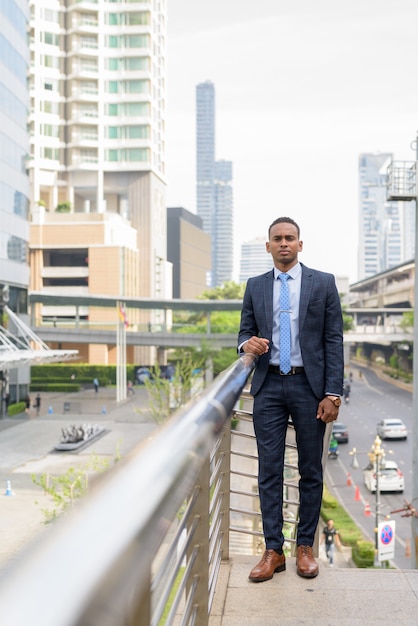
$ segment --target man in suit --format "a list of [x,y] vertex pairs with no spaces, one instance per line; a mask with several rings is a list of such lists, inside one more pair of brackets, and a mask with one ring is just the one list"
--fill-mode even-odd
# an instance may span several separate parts
[[[299,226],[290,217],[280,217],[271,224],[266,248],[272,257],[274,268],[265,274],[249,278],[244,296],[238,342],[239,352],[253,353],[259,357],[252,381],[251,392],[254,398],[253,418],[258,450],[259,464],[258,482],[266,550],[261,560],[250,573],[249,579],[255,583],[271,579],[274,573],[285,570],[285,556],[283,552],[283,479],[285,440],[288,420],[290,415],[295,429],[298,452],[300,509],[296,541],[296,558],[297,574],[310,579],[318,574],[318,567],[312,549],[320,512],[323,485],[322,458],[325,425],[337,419],[343,391],[343,325],[340,301],[333,275],[308,268],[299,262],[298,254],[303,248]],[[285,338],[290,332],[288,349]]]

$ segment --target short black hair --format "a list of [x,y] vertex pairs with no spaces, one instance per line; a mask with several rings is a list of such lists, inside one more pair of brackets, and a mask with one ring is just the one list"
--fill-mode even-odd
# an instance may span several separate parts
[[281,223],[287,223],[291,224],[296,227],[298,234],[298,240],[300,237],[300,228],[299,226],[292,218],[288,217],[280,217],[276,219],[275,219],[269,227],[268,232],[268,236],[270,240],[270,236],[271,228],[275,225]]

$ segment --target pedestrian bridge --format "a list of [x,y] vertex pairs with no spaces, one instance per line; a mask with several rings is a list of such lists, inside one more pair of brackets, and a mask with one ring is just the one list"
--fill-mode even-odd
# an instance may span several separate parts
[[[242,300],[209,300],[197,299],[193,300],[171,299],[163,300],[148,298],[126,298],[95,295],[81,295],[47,294],[43,292],[31,292],[29,298],[32,308],[31,327],[44,342],[74,343],[74,330],[77,330],[77,342],[84,343],[116,344],[117,324],[93,324],[80,318],[80,311],[83,307],[114,308],[118,311],[121,305],[126,309],[133,309],[145,311],[158,311],[164,319],[162,324],[148,324],[127,326],[126,345],[158,346],[162,348],[177,348],[187,346],[199,347],[204,341],[215,348],[236,347],[237,333],[227,333],[225,329],[213,327],[211,323],[211,311],[240,311],[242,307]],[[395,343],[413,341],[413,328],[406,332],[399,326],[403,313],[410,312],[411,308],[354,308],[346,307],[344,313],[352,317],[354,321],[354,329],[344,334],[344,343],[363,342],[367,341],[384,345]],[[190,326],[167,323],[167,313],[174,311],[201,313],[206,315],[206,327],[204,333],[192,333]],[[42,304],[51,307],[73,307],[74,313],[71,319],[55,318],[44,321],[36,317],[36,304]]]
[[[215,349],[237,347],[237,333],[228,333],[216,332],[216,329],[210,329],[205,333],[195,333],[183,332],[188,327],[165,327],[161,325],[155,325],[149,330],[148,325],[130,327],[126,332],[126,345],[156,346],[166,348],[199,347],[203,342]],[[77,332],[77,343],[116,344],[117,336],[116,325],[92,324],[84,321],[74,322],[65,321],[58,323],[50,323],[37,326],[33,329],[42,340],[47,343],[74,343],[74,333]],[[362,325],[344,333],[344,344],[366,342],[387,345],[394,343],[404,343],[413,341],[413,334],[405,332],[398,326],[392,324],[385,326],[370,326]]]
[[[235,496],[248,498],[256,502],[257,494],[251,489],[231,488],[232,475],[237,475],[244,480],[255,475],[241,464],[257,462],[250,453],[242,452],[240,464],[234,462],[230,418],[234,411],[241,411],[241,395],[255,364],[254,356],[244,355],[222,374],[199,396],[173,416],[143,444],[101,477],[83,501],[62,519],[57,521],[3,571],[0,580],[0,625],[26,626],[35,622],[44,626],[268,626],[306,624],[333,625],[388,624],[415,625],[418,608],[418,571],[337,569],[321,568],[318,578],[306,580],[297,576],[292,551],[292,530],[289,539],[290,551],[286,571],[261,584],[249,583],[248,574],[263,547],[260,543],[258,503],[245,508],[236,504]],[[250,538],[249,543],[233,550],[232,537],[238,533]],[[240,529],[236,517],[238,513],[250,523]],[[288,515],[289,526],[297,524],[297,501],[296,516]],[[290,453],[288,469],[293,470],[295,460]],[[284,479],[295,487],[292,474]]]

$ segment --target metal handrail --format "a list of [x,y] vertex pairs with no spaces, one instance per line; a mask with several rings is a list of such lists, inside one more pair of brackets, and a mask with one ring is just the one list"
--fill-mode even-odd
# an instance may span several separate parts
[[[0,581],[0,623],[26,626],[35,620],[43,626],[147,626],[159,623],[161,608],[151,591],[153,578],[160,586],[163,582],[158,570],[158,562],[171,572],[171,582],[182,574],[179,589],[164,624],[172,624],[175,612],[181,608],[183,624],[206,624],[221,558],[228,558],[230,429],[224,427],[255,365],[256,356],[244,355],[222,374],[198,397],[177,413],[142,445],[98,480],[86,498],[33,543],[3,571]],[[223,441],[215,450],[225,465],[221,471],[218,467],[216,482],[228,480],[226,487],[213,487],[215,496],[211,500],[209,492],[210,452],[218,437]],[[174,543],[166,538],[174,528],[179,532]],[[184,530],[187,536],[181,547],[179,537]],[[165,556],[160,555],[168,545]]]

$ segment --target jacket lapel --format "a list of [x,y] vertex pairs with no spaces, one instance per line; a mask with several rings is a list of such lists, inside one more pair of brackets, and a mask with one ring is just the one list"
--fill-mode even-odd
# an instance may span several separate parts
[[269,332],[269,336],[272,337],[273,317],[273,294],[274,274],[273,270],[266,274],[264,279],[263,290],[264,291],[265,315],[267,323],[267,327]]
[[301,329],[304,323],[311,294],[313,277],[313,272],[308,268],[301,263],[302,268],[301,289],[300,295],[299,318],[299,328]]

